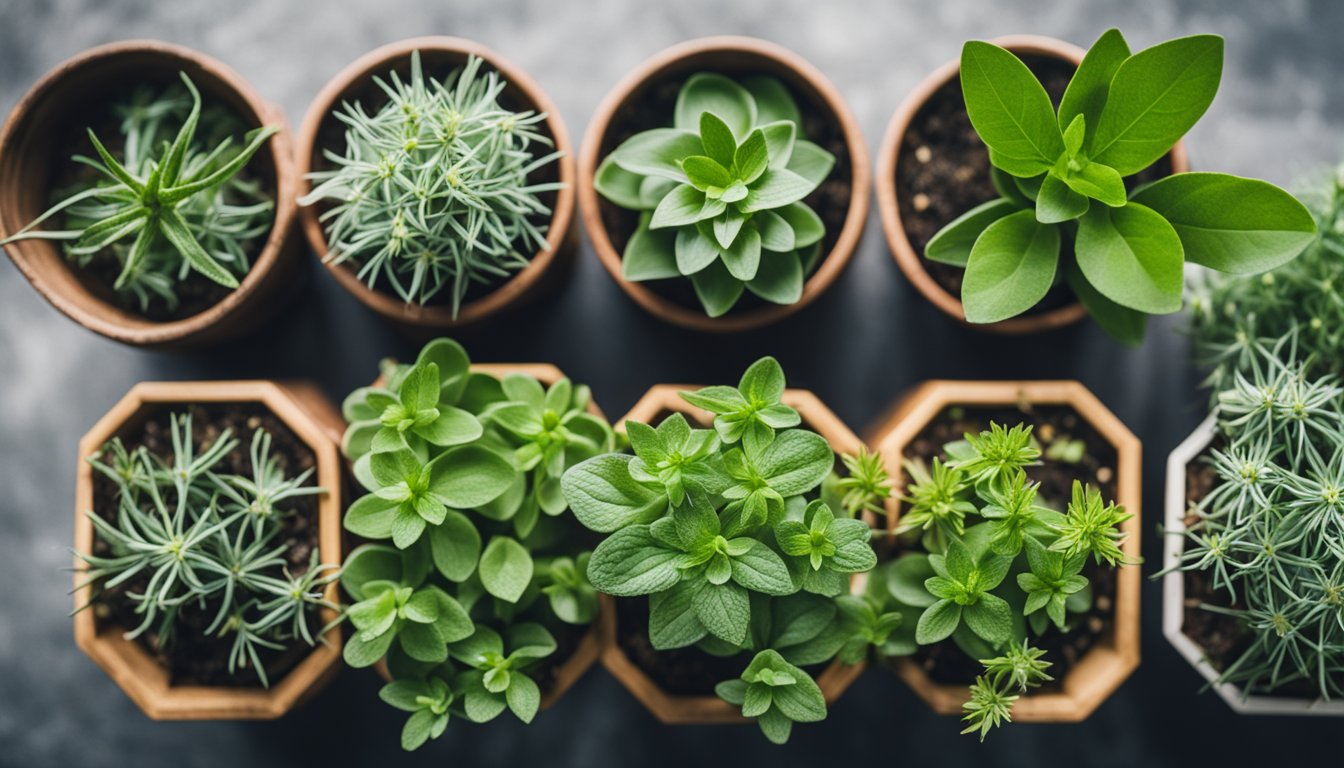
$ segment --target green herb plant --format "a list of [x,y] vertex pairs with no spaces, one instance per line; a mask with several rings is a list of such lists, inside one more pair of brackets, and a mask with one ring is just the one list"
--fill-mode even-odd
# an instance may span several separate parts
[[[257,181],[241,175],[249,160],[279,128],[272,125],[246,132],[238,147],[233,134],[242,132],[237,117],[214,104],[203,112],[200,94],[190,78],[181,73],[182,87],[172,86],[157,92],[142,88],[112,110],[120,122],[120,160],[89,127],[87,135],[98,157],[75,155],[73,161],[91,169],[90,178],[1,245],[32,238],[65,242],[65,254],[82,269],[96,262],[115,264],[118,274],[112,286],[117,295],[146,313],[157,298],[172,312],[180,306],[179,285],[193,272],[231,290],[249,270],[250,244],[270,230],[275,205]],[[63,212],[65,229],[48,231],[36,227]],[[207,144],[199,134],[220,137]]]
[[115,485],[116,510],[90,510],[86,514],[106,552],[76,553],[93,596],[80,610],[112,600],[128,600],[141,623],[125,632],[129,639],[143,638],[157,649],[170,649],[198,623],[184,623],[192,613],[209,617],[204,635],[232,639],[226,668],[231,675],[250,668],[264,687],[270,684],[262,654],[283,650],[299,642],[315,645],[328,628],[314,625],[322,608],[339,609],[323,596],[336,575],[334,566],[321,564],[316,547],[304,567],[291,569],[283,522],[296,498],[324,493],[309,482],[311,469],[287,479],[271,453],[271,435],[257,428],[250,444],[251,475],[228,474],[220,466],[239,443],[228,429],[207,444],[198,443],[190,414],[172,414],[170,418],[172,456],[162,457],[139,445],[130,449],[117,437],[88,459],[95,471]]
[[341,581],[352,602],[345,612],[355,629],[344,649],[349,665],[366,668],[385,658],[392,680],[380,693],[386,703],[410,713],[402,734],[402,746],[409,751],[442,734],[451,715],[475,722],[488,722],[508,710],[525,723],[533,720],[543,696],[537,677],[558,650],[557,633],[580,633],[597,617],[598,595],[586,577],[589,555],[586,532],[569,516],[560,481],[566,469],[616,448],[615,433],[603,419],[589,412],[590,391],[563,378],[546,387],[530,375],[473,372],[467,353],[455,341],[440,339],[429,343],[412,365],[384,362],[381,383],[352,392],[342,407],[349,425],[343,450],[353,461],[354,475],[367,492],[346,510],[345,529],[368,541],[348,556]]
[[329,244],[328,262],[353,265],[359,278],[375,289],[380,280],[408,304],[428,304],[445,295],[455,317],[472,287],[495,285],[529,264],[532,254],[547,248],[546,234],[550,212],[541,195],[564,187],[561,182],[535,182],[533,177],[561,156],[543,128],[546,113],[510,110],[499,102],[509,83],[474,56],[442,80],[424,76],[418,51],[411,54],[409,81],[394,71],[385,78],[373,78],[387,102],[371,115],[360,102],[348,103],[333,115],[346,126],[344,153],[326,149],[323,156],[332,167],[309,174],[315,188],[300,200],[300,205],[325,205],[321,215]]
[[[826,700],[808,669],[838,657],[850,663],[863,659],[867,646],[884,642],[900,617],[873,613],[849,593],[850,575],[869,571],[876,563],[867,523],[847,516],[834,482],[822,486],[835,470],[837,456],[823,437],[802,427],[800,414],[781,401],[786,383],[779,364],[767,356],[749,367],[737,387],[717,386],[681,394],[688,403],[715,413],[712,429],[693,428],[682,413],[673,413],[654,426],[631,420],[624,424],[633,453],[603,453],[571,468],[563,476],[562,491],[581,523],[608,536],[596,547],[588,564],[588,577],[598,590],[619,597],[648,596],[650,612],[649,639],[656,650],[695,647],[714,656],[743,658],[742,676],[717,685],[717,694],[755,720],[770,741],[785,743],[795,722],[814,722],[826,717]],[[874,502],[850,494],[850,507],[858,509]]]
[[984,666],[964,707],[965,733],[978,733],[982,741],[990,730],[1011,719],[1012,706],[1021,694],[1051,679],[1047,671],[1052,664],[1032,641],[1049,632],[1070,632],[1093,606],[1090,580],[1083,573],[1090,560],[1096,568],[1132,564],[1121,549],[1126,535],[1118,529],[1130,516],[1123,508],[1104,501],[1096,489],[1075,481],[1065,512],[1049,509],[1026,471],[1041,458],[1029,426],[1003,427],[993,423],[990,429],[945,447],[946,459],[935,458],[930,468],[915,460],[905,465],[911,479],[897,536],[904,553],[875,570],[863,599],[872,613],[901,616],[894,633],[875,652],[884,657],[913,655],[920,647],[949,641]]
[[993,181],[1001,197],[977,207],[950,223],[927,244],[926,258],[966,269],[961,294],[968,322],[993,323],[1028,312],[1062,280],[1108,333],[1124,343],[1137,344],[1143,339],[1148,315],[1175,313],[1182,307],[1185,262],[1237,275],[1262,273],[1290,261],[1312,241],[1316,225],[1311,215],[1291,195],[1266,182],[1217,173],[1179,173],[1130,189],[1125,180],[1159,161],[1207,110],[1217,90],[1222,74],[1223,38],[1200,34],[1176,39],[1133,54],[1117,29],[1105,32],[1084,56],[1057,109],[1030,70],[1013,54],[988,42],[966,42],[961,56],[960,81],[970,121],[989,150]]
[[772,78],[760,76],[736,80],[715,73],[698,73],[688,78],[678,94],[672,126],[646,130],[626,140],[602,160],[594,178],[598,193],[617,206],[640,212],[639,225],[627,243],[622,256],[623,278],[634,282],[688,277],[708,317],[726,314],[747,290],[767,302],[786,305],[799,301],[805,277],[820,259],[825,227],[819,216],[803,201],[831,174],[836,158],[803,135],[800,110],[784,84]]

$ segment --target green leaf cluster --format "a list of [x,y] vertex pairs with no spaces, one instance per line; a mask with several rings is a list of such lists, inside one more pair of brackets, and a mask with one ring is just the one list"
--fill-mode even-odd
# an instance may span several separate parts
[[819,216],[803,201],[831,174],[836,158],[803,136],[801,114],[787,87],[775,78],[756,76],[735,80],[718,73],[698,73],[688,78],[678,94],[672,127],[650,129],[629,138],[603,159],[595,175],[596,190],[615,205],[642,213],[622,256],[623,277],[633,282],[688,277],[706,313],[713,318],[729,312],[746,290],[768,302],[788,305],[800,300],[805,276],[820,259],[825,227]]
[[1181,173],[1129,190],[1124,180],[1160,160],[1206,111],[1220,85],[1224,41],[1216,35],[1198,35],[1175,39],[1133,54],[1117,29],[1103,34],[1085,55],[1056,110],[1039,81],[1015,55],[993,44],[971,40],[963,48],[959,75],[968,115],[988,150],[1000,198],[977,207],[950,223],[927,244],[927,258],[966,269],[961,294],[968,322],[993,323],[1023,314],[1039,303],[1057,282],[1066,282],[1094,318],[1117,340],[1135,345],[1143,339],[1147,315],[1180,311],[1185,262],[1235,274],[1259,274],[1290,261],[1312,241],[1317,225],[1306,209],[1288,193],[1266,182],[1217,173]]
[[[83,269],[96,263],[111,263],[118,268],[113,290],[124,302],[133,302],[145,313],[157,299],[174,312],[180,303],[179,284],[193,272],[231,290],[249,270],[251,245],[269,232],[274,216],[274,203],[259,182],[240,175],[256,152],[279,130],[275,125],[244,132],[237,116],[216,103],[203,110],[200,92],[184,72],[180,84],[158,91],[143,88],[112,108],[121,133],[112,146],[121,150],[118,158],[89,127],[87,135],[97,157],[74,155],[73,161],[95,172],[27,226],[0,244],[35,238],[62,241],[67,256]],[[64,230],[42,230],[35,227],[63,213]],[[239,147],[235,144],[238,133],[244,133]]]
[[560,486],[565,470],[615,449],[615,433],[603,419],[589,412],[590,391],[563,378],[547,387],[528,374],[497,375],[473,370],[464,348],[447,338],[426,344],[413,364],[384,363],[381,384],[356,390],[346,400],[344,450],[365,493],[346,512],[344,528],[369,542],[351,552],[341,580],[352,601],[345,613],[356,629],[344,648],[346,662],[364,668],[385,658],[394,680],[382,693],[387,702],[410,713],[402,743],[409,750],[442,733],[450,713],[482,723],[508,710],[527,723],[539,708],[538,666],[557,649],[556,633],[591,624],[598,612],[598,593],[586,578],[589,554],[584,531],[570,516]]
[[601,454],[567,470],[562,481],[563,494],[581,523],[608,536],[594,550],[587,569],[594,587],[614,596],[649,596],[649,639],[656,650],[694,646],[716,656],[755,655],[740,680],[723,683],[718,693],[757,720],[771,741],[786,740],[792,724],[824,718],[825,706],[813,680],[802,667],[825,663],[839,655],[857,662],[869,642],[883,643],[894,619],[868,615],[848,597],[850,575],[869,571],[876,563],[867,522],[839,515],[821,498],[823,482],[835,472],[836,455],[823,437],[802,427],[799,414],[782,401],[785,391],[784,373],[772,357],[751,365],[737,387],[717,386],[681,394],[687,402],[714,413],[713,429],[694,428],[682,413],[672,413],[655,426],[628,420],[625,425],[632,452]]

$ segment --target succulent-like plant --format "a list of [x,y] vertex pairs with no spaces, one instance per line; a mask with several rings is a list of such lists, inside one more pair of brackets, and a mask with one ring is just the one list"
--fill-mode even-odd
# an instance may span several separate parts
[[305,568],[290,570],[281,519],[292,513],[292,499],[324,492],[308,482],[311,470],[286,479],[271,453],[271,436],[261,428],[254,431],[250,448],[251,476],[225,474],[219,465],[239,444],[228,429],[207,444],[198,446],[189,414],[172,414],[170,422],[173,456],[160,457],[141,445],[129,449],[116,437],[88,462],[115,485],[116,510],[88,510],[97,540],[107,544],[107,554],[77,553],[88,583],[95,587],[89,607],[113,593],[130,602],[142,623],[126,632],[128,639],[152,635],[160,648],[171,648],[186,629],[181,620],[194,612],[211,617],[205,635],[233,638],[227,664],[230,675],[250,667],[264,687],[270,684],[261,654],[265,649],[282,650],[297,642],[314,645],[327,629],[312,625],[322,608],[338,609],[323,596],[336,575],[334,567],[321,564],[315,547]]
[[626,245],[622,258],[623,277],[631,282],[688,277],[706,313],[713,318],[727,313],[747,290],[769,303],[791,304],[800,300],[805,276],[819,260],[825,224],[803,200],[828,177],[836,161],[830,153],[805,138],[799,109],[783,83],[761,75],[738,81],[712,72],[691,75],[678,93],[672,127],[651,129],[631,137],[604,158],[595,175],[597,192],[620,207],[641,212],[639,225]]
[[1124,180],[1161,159],[1204,113],[1216,93],[1222,72],[1223,40],[1211,34],[1178,38],[1132,55],[1118,29],[1105,32],[1086,54],[1056,110],[1042,86],[1017,56],[993,44],[971,40],[962,50],[960,77],[968,115],[989,150],[993,181],[1001,196],[968,212],[946,226],[926,245],[926,258],[966,269],[961,294],[968,322],[993,323],[1022,314],[1040,302],[1059,280],[1065,281],[1094,318],[1117,340],[1135,345],[1143,339],[1147,315],[1173,313],[1181,309],[1184,265],[1187,261],[1232,274],[1259,274],[1289,261],[1311,242],[1316,226],[1310,214],[1290,195],[1267,182],[1216,173],[1179,173],[1130,190]]
[[722,682],[717,694],[756,720],[771,742],[786,742],[794,722],[812,722],[826,717],[825,700],[806,668],[840,656],[851,662],[861,659],[869,642],[884,642],[891,618],[869,617],[849,601],[849,578],[876,565],[868,523],[837,514],[822,496],[822,483],[834,472],[836,456],[824,437],[799,426],[800,414],[781,402],[786,379],[774,358],[763,358],[748,369],[738,387],[718,386],[681,394],[686,401],[715,413],[714,429],[693,429],[681,413],[670,415],[655,427],[635,421],[624,424],[634,453],[604,453],[571,468],[563,476],[562,491],[580,522],[607,536],[592,553],[587,575],[598,590],[616,596],[649,596],[649,639],[655,649],[695,647],[717,656],[751,655],[740,679]]
[[337,264],[350,262],[371,289],[381,281],[407,304],[427,304],[446,292],[454,317],[472,287],[496,284],[529,264],[532,254],[547,247],[548,209],[540,195],[562,188],[561,182],[535,182],[532,176],[561,156],[541,126],[547,115],[530,110],[512,111],[499,102],[508,83],[475,56],[440,80],[424,76],[418,50],[411,55],[409,81],[393,70],[386,78],[373,78],[388,100],[371,115],[360,102],[348,103],[334,116],[346,126],[344,152],[325,150],[323,156],[334,167],[309,174],[315,188],[300,200],[300,205],[327,205],[321,214],[329,243],[328,261]]
[[[98,260],[110,260],[119,268],[113,289],[126,300],[134,299],[143,313],[157,297],[172,311],[179,305],[178,286],[193,271],[227,288],[236,288],[249,269],[248,243],[270,231],[274,205],[258,183],[239,174],[278,128],[272,125],[246,132],[239,148],[232,134],[242,131],[235,116],[214,104],[203,112],[200,94],[188,75],[181,73],[183,88],[172,86],[157,93],[143,88],[112,110],[120,122],[121,160],[115,156],[89,127],[88,136],[98,158],[76,155],[72,160],[92,169],[96,175],[0,245],[25,239],[46,239],[66,242],[65,254],[83,268]],[[37,230],[38,225],[64,212],[63,230]],[[223,136],[209,147],[198,135],[203,127],[208,136]]]
[[368,492],[349,506],[345,529],[371,542],[354,549],[345,564],[341,583],[353,602],[345,613],[356,628],[344,650],[349,665],[366,668],[385,658],[393,679],[380,694],[388,704],[411,713],[402,734],[402,746],[410,751],[442,733],[451,715],[483,723],[508,710],[526,723],[537,713],[542,694],[534,675],[557,648],[556,633],[590,625],[598,613],[598,595],[585,576],[589,554],[582,527],[570,518],[560,488],[565,469],[615,448],[615,434],[604,420],[588,412],[590,391],[563,378],[546,388],[532,376],[512,374],[501,377],[472,371],[467,353],[455,341],[441,339],[428,343],[412,365],[384,362],[382,383],[353,391],[342,407],[349,425],[343,443],[357,479]]
[[1011,720],[1011,709],[1020,694],[1049,680],[1044,652],[1032,646],[1032,639],[1048,631],[1069,632],[1093,604],[1089,580],[1081,573],[1090,558],[1099,568],[1130,564],[1120,547],[1125,537],[1117,528],[1131,517],[1123,508],[1103,501],[1098,491],[1075,481],[1065,513],[1045,507],[1026,471],[1040,456],[1028,426],[996,426],[945,447],[947,462],[934,458],[931,471],[918,462],[907,462],[906,469],[913,481],[904,500],[907,506],[896,534],[905,545],[903,554],[875,570],[864,598],[871,613],[903,616],[877,654],[890,657],[914,654],[919,647],[950,641],[972,658],[980,660],[986,670],[971,687],[965,709],[966,733],[979,733],[981,740],[995,727]]

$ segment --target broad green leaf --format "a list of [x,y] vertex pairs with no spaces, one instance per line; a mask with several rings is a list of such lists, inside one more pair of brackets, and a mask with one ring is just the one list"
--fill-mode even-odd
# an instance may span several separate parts
[[944,227],[929,240],[925,248],[925,257],[933,261],[960,267],[965,267],[977,239],[989,225],[1019,210],[1020,206],[1008,200],[1000,199],[982,204],[961,215]]
[[525,547],[513,538],[504,536],[496,536],[491,538],[480,558],[479,568],[481,581],[488,593],[507,602],[516,603],[531,582],[534,566],[531,556]]
[[702,211],[706,202],[705,193],[688,184],[683,184],[676,187],[664,197],[655,210],[647,227],[652,230],[688,225],[700,220]]
[[747,221],[747,217],[734,207],[728,209],[721,215],[715,218],[710,225],[713,229],[714,241],[721,248],[728,248],[735,240]]
[[980,637],[993,644],[1000,645],[1011,639],[1013,622],[1012,613],[1006,601],[991,593],[984,593],[977,602],[964,607],[961,614],[967,626]]
[[1131,203],[1122,208],[1093,207],[1080,221],[1075,248],[1078,265],[1089,283],[1109,299],[1124,306],[1151,314],[1179,312],[1182,304],[1184,259],[1181,241],[1172,226],[1160,215],[1143,205]]
[[787,568],[781,558],[763,542],[749,538],[750,548],[746,553],[730,558],[732,578],[738,584],[755,592],[776,596],[792,594],[795,590]]
[[620,207],[632,210],[643,210],[645,206],[640,194],[641,185],[646,177],[623,168],[615,162],[613,155],[608,155],[599,166],[594,176],[594,188],[606,199]]
[[821,241],[825,234],[825,227],[819,216],[809,207],[802,203],[794,203],[773,211],[784,219],[794,231],[795,248],[805,248]]
[[1065,183],[1074,191],[1112,207],[1120,207],[1126,204],[1127,194],[1123,180],[1119,173],[1108,166],[1093,162],[1082,166],[1079,170],[1068,172],[1064,178]]
[[1055,224],[1076,219],[1085,213],[1089,206],[1088,198],[1076,191],[1052,173],[1046,176],[1036,199],[1036,220],[1042,224]]
[[991,223],[976,241],[968,261],[962,288],[962,297],[967,321],[974,323],[993,323],[1019,315],[1037,304],[1048,292],[1054,280],[1059,256],[1059,233],[1057,227],[1036,222],[1034,211],[1020,211]]
[[792,159],[793,149],[797,140],[798,127],[796,123],[778,121],[762,125],[760,129],[764,136],[768,152],[768,168],[787,168],[788,162]]
[[438,663],[446,660],[448,655],[446,644],[433,627],[427,624],[422,624],[411,622],[404,622],[396,635],[403,651],[414,660],[425,662]]
[[992,151],[994,164],[1014,176],[1031,177],[1047,171],[1064,151],[1061,131],[1048,95],[1031,71],[1013,54],[993,44],[970,40],[963,47],[960,66],[960,78],[968,115],[979,136]]
[[768,169],[751,186],[746,197],[740,205],[740,210],[745,213],[779,208],[800,201],[816,188],[816,184],[789,169]]
[[750,281],[756,276],[761,260],[762,243],[758,229],[754,224],[748,223],[729,247],[720,249],[720,255],[731,276],[740,281]]
[[692,595],[692,604],[697,616],[709,633],[733,645],[741,646],[746,640],[750,619],[750,604],[747,591],[742,587],[732,582],[720,585],[706,584]]
[[523,673],[514,671],[511,676],[510,684],[505,692],[506,699],[509,709],[524,723],[531,723],[539,708],[541,699],[540,690],[536,682]]
[[747,90],[726,76],[714,73],[698,73],[691,76],[679,91],[674,112],[674,127],[691,132],[699,129],[702,114],[708,112],[718,116],[733,132],[734,136],[740,140],[745,137],[757,120],[755,101]]
[[685,227],[676,231],[675,246],[676,270],[682,275],[692,275],[702,270],[719,258],[720,249],[714,241],[707,237],[696,227]]
[[817,488],[834,467],[835,455],[829,443],[818,434],[805,430],[791,430],[779,433],[760,455],[753,460],[754,466],[770,487],[784,497],[804,494]]
[[718,317],[726,314],[739,299],[744,289],[743,282],[733,278],[721,261],[717,261],[691,277],[697,296],[709,317]]
[[757,108],[757,122],[761,124],[784,121],[801,126],[802,118],[796,103],[786,86],[776,78],[760,75],[743,78],[740,83],[752,96]]
[[724,168],[728,168],[732,166],[734,155],[737,149],[737,144],[731,129],[717,116],[710,112],[706,112],[701,115],[699,125],[701,141],[704,149],[704,154],[713,159]]
[[341,577],[341,585],[354,600],[361,601],[368,597],[363,588],[366,583],[377,581],[398,582],[401,577],[401,554],[393,548],[377,544],[365,544],[354,549],[347,557],[342,566]]
[[631,596],[660,592],[674,586],[681,578],[681,553],[664,545],[652,536],[647,525],[633,525],[619,530],[600,543],[594,551],[589,563],[588,576],[594,587],[603,592],[616,596]]
[[734,179],[729,173],[728,169],[709,157],[701,155],[697,155],[686,158],[683,162],[683,169],[692,185],[700,190],[706,190],[712,187],[724,188],[731,184]]
[[801,298],[804,286],[804,276],[801,260],[796,254],[770,253],[763,255],[755,277],[746,286],[753,294],[769,302],[782,305],[794,304]]
[[962,610],[961,606],[951,600],[943,599],[933,604],[920,615],[916,630],[916,642],[921,645],[926,645],[938,642],[948,637],[955,631],[961,620]]
[[1058,111],[1060,128],[1064,128],[1071,124],[1076,117],[1083,116],[1087,126],[1097,126],[1111,83],[1117,69],[1130,55],[1130,50],[1119,30],[1112,28],[1103,33],[1089,49],[1068,85]]
[[649,639],[655,649],[663,650],[688,647],[701,640],[708,631],[698,617],[693,604],[694,594],[703,587],[703,582],[684,582],[672,588],[649,595]]
[[654,176],[680,182],[687,180],[680,163],[687,157],[703,152],[700,137],[691,130],[682,130],[666,128],[658,128],[639,133],[624,142],[607,157],[627,172],[643,176]]
[[622,276],[627,280],[634,282],[672,278],[680,275],[675,246],[677,232],[672,230],[650,230],[647,225],[647,221],[642,221],[629,240],[622,255]]
[[1083,306],[1097,323],[1115,340],[1128,346],[1137,346],[1142,343],[1146,332],[1147,317],[1145,313],[1117,304],[1099,293],[1082,274],[1076,263],[1071,262],[1067,274],[1069,285]]
[[486,504],[503,494],[513,484],[516,471],[509,460],[491,450],[475,445],[469,445],[450,449],[442,454],[430,464],[431,478],[429,492],[444,504],[459,509],[470,509]]
[[794,231],[785,218],[775,211],[762,211],[752,217],[761,238],[761,247],[772,252],[785,253],[793,251],[796,246],[796,241]]
[[752,131],[737,149],[733,161],[734,176],[749,185],[757,180],[766,171],[770,158],[764,133],[760,128]]
[[371,493],[359,498],[349,507],[343,520],[344,527],[350,532],[367,539],[387,539],[392,537],[392,528],[398,506],[397,502],[386,500]]
[[796,138],[790,158],[784,167],[788,170],[808,181],[814,188],[819,185],[829,177],[836,163],[835,156],[828,151],[809,141]]
[[476,528],[466,516],[459,512],[450,510],[442,523],[431,530],[430,539],[432,558],[437,569],[444,577],[454,582],[464,581],[474,573],[481,551],[481,538]]
[[923,584],[935,574],[927,556],[920,553],[912,553],[900,557],[887,568],[885,585],[890,594],[902,604],[917,608],[926,608],[937,602]]
[[395,637],[394,632],[388,631],[374,637],[366,639],[362,633],[352,633],[344,644],[343,655],[344,659],[349,666],[356,668],[363,668],[372,666],[385,656]]

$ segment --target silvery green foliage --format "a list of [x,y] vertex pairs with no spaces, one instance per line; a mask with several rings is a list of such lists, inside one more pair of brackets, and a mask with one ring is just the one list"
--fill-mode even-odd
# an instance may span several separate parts
[[570,517],[560,486],[565,469],[615,448],[615,436],[607,422],[588,412],[590,391],[563,378],[546,388],[533,377],[514,373],[501,377],[472,370],[466,351],[454,341],[441,339],[428,343],[413,364],[384,363],[382,384],[356,390],[346,399],[344,451],[354,462],[354,475],[367,493],[354,501],[343,519],[346,530],[369,541],[350,552],[341,580],[353,603],[345,612],[355,629],[345,647],[345,661],[355,667],[368,667],[385,658],[394,680],[381,691],[384,701],[409,713],[401,744],[409,751],[442,734],[451,714],[481,723],[508,711],[529,723],[538,711],[542,693],[533,675],[558,646],[553,632],[567,624],[585,626],[597,618],[598,595],[586,577],[589,556],[581,527]]
[[[258,182],[238,176],[255,153],[278,129],[271,125],[245,133],[241,147],[235,147],[234,134],[244,133],[235,115],[215,103],[203,109],[200,94],[184,72],[181,84],[157,91],[142,86],[112,110],[119,123],[120,160],[107,149],[90,128],[87,134],[98,158],[77,155],[72,159],[95,170],[93,181],[74,190],[5,243],[32,238],[64,241],[66,255],[83,269],[96,260],[111,259],[119,268],[114,290],[123,299],[134,302],[145,313],[157,298],[172,312],[179,305],[178,284],[194,271],[225,287],[235,288],[250,268],[248,252],[255,240],[267,234],[273,221],[274,205]],[[65,230],[35,230],[36,226],[63,212]]]
[[1194,506],[1179,570],[1204,573],[1220,596],[1201,608],[1238,618],[1250,645],[1221,671],[1219,680],[1236,685],[1247,694],[1272,694],[1292,684],[1309,686],[1327,700],[1344,694],[1344,415],[1344,389],[1334,373],[1313,379],[1310,365],[1295,353],[1291,334],[1274,347],[1256,346],[1244,364],[1230,369],[1215,397],[1219,440],[1207,458],[1217,475],[1213,489]]
[[509,84],[475,57],[441,81],[423,74],[418,51],[412,54],[409,81],[395,73],[374,80],[388,101],[371,115],[360,102],[347,103],[335,115],[346,127],[344,153],[324,149],[324,157],[334,168],[309,174],[316,186],[299,204],[328,206],[323,212],[331,263],[352,262],[359,278],[373,288],[381,281],[408,304],[427,304],[446,291],[455,316],[472,285],[490,286],[528,265],[533,253],[547,247],[545,238],[550,211],[539,195],[562,188],[562,183],[531,183],[528,178],[561,156],[541,127],[547,116],[530,110],[515,112],[502,106],[499,99]]
[[313,631],[309,624],[320,607],[338,608],[324,599],[325,587],[337,577],[332,566],[320,564],[316,548],[306,568],[295,574],[289,570],[281,522],[294,498],[324,492],[309,483],[310,469],[293,478],[284,477],[270,453],[271,436],[263,430],[255,431],[250,448],[251,476],[219,474],[219,464],[239,443],[227,429],[211,445],[195,447],[190,415],[171,416],[172,456],[166,461],[139,445],[129,450],[117,437],[89,460],[96,471],[116,484],[116,513],[88,511],[97,539],[108,545],[107,556],[78,553],[86,579],[94,586],[93,603],[110,590],[121,590],[144,620],[126,633],[131,639],[153,632],[160,646],[171,646],[177,638],[179,616],[202,611],[213,617],[204,634],[234,638],[227,666],[231,673],[250,666],[265,686],[270,682],[259,655],[261,649],[282,650],[298,641],[313,645],[326,630]]
[[848,593],[851,574],[869,571],[876,563],[867,523],[837,513],[840,489],[828,493],[823,483],[834,471],[837,456],[823,437],[800,426],[800,413],[782,402],[786,381],[778,363],[768,356],[751,365],[737,387],[715,386],[681,394],[687,402],[715,414],[712,429],[693,428],[681,412],[664,418],[656,427],[634,421],[625,422],[632,453],[604,453],[571,468],[563,475],[562,490],[579,521],[605,535],[588,564],[588,576],[598,590],[616,596],[648,596],[650,609],[649,638],[654,649],[696,648],[717,656],[752,656],[740,678],[719,684],[718,694],[756,720],[771,742],[786,742],[794,722],[812,722],[825,718],[825,701],[816,683],[803,668],[839,658],[851,664],[862,659],[868,645],[886,641],[894,618],[875,615]]
[[746,290],[771,303],[792,304],[800,299],[805,277],[819,260],[825,229],[821,219],[803,200],[829,176],[836,159],[803,135],[800,111],[784,84],[770,77],[747,77],[739,82],[717,73],[693,74],[679,91],[672,127],[651,129],[631,137],[604,158],[594,177],[597,191],[617,206],[641,212],[639,225],[627,244],[622,259],[624,279],[636,281],[689,277],[708,316],[715,317],[728,313]]

